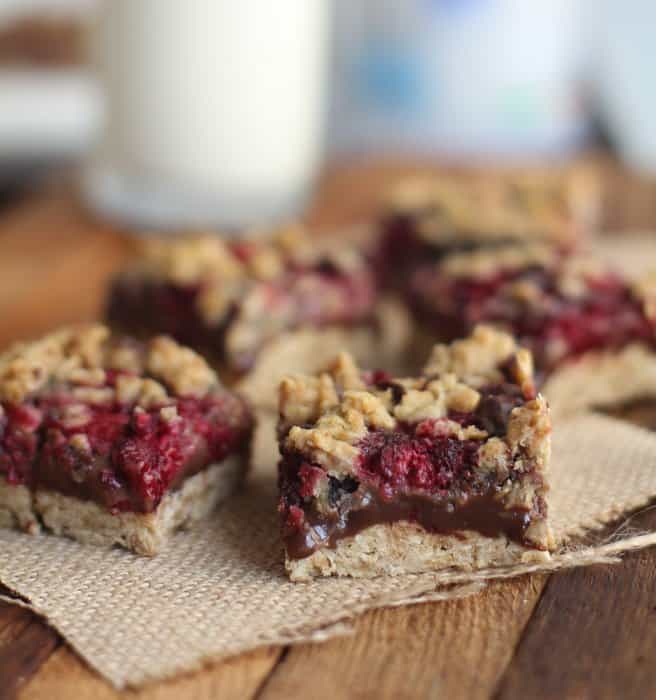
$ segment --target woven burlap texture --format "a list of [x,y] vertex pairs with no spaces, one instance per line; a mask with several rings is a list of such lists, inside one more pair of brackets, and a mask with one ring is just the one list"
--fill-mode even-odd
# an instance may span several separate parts
[[[473,574],[450,572],[368,580],[322,580],[306,584],[292,584],[285,578],[275,505],[274,455],[270,425],[262,427],[256,468],[243,492],[221,508],[211,520],[194,531],[177,535],[166,552],[153,559],[140,558],[122,550],[95,548],[47,535],[33,537],[8,530],[0,531],[0,581],[21,596],[30,607],[44,615],[90,665],[118,687],[132,686],[199,667],[204,661],[226,657],[266,644],[297,642],[343,634],[349,627],[343,623],[357,614],[371,608],[475,593],[486,579],[511,576],[527,572],[612,560],[619,552],[655,542],[656,535],[617,539],[606,545],[575,549],[565,546],[548,567],[517,567]],[[558,428],[554,437],[551,514],[556,535],[561,543],[646,504],[656,493],[656,434],[608,417],[585,414]]]

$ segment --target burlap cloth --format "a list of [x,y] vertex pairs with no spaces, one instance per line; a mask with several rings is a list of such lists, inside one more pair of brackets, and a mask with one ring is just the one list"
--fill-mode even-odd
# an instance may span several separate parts
[[[475,592],[486,579],[611,560],[619,552],[656,543],[656,534],[623,536],[601,545],[574,548],[564,545],[548,567],[522,566],[473,574],[450,572],[364,580],[322,580],[307,584],[292,584],[285,579],[275,506],[276,494],[270,426],[264,426],[258,437],[257,466],[245,490],[196,531],[178,534],[167,551],[154,559],[141,558],[121,550],[96,548],[45,535],[34,538],[14,531],[0,530],[0,581],[21,596],[26,604],[46,617],[89,664],[118,687],[139,684],[200,666],[206,660],[230,656],[262,645],[317,640],[348,631],[345,621],[362,611],[376,607],[465,595]],[[551,512],[556,535],[563,544],[573,536],[594,529],[628,511],[644,506],[656,493],[656,434],[605,416],[587,414],[559,427],[554,436]]]
[[[46,535],[35,537],[0,529],[0,581],[22,598],[18,602],[42,614],[93,668],[118,687],[134,686],[201,666],[207,660],[224,658],[262,645],[317,640],[348,632],[348,621],[366,609],[474,594],[489,579],[601,562],[614,562],[620,552],[656,544],[656,533],[632,533],[630,528],[619,528],[615,537],[592,545],[576,544],[574,539],[647,504],[656,494],[656,434],[606,416],[588,414],[555,429],[550,510],[554,530],[561,547],[548,566],[520,566],[471,574],[450,572],[368,580],[322,580],[306,584],[291,584],[284,575],[275,504],[275,455],[270,424],[261,427],[256,448],[256,467],[246,488],[197,531],[178,534],[167,551],[154,559],[139,558],[121,550],[94,548]],[[645,257],[639,254],[626,266],[635,269]]]

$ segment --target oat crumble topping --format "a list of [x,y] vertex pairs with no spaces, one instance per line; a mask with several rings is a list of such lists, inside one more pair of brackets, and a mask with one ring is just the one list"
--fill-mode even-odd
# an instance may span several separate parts
[[635,282],[633,286],[633,292],[637,298],[643,301],[646,316],[656,323],[656,269]]
[[[280,384],[280,426],[283,434],[288,430],[285,443],[288,448],[304,453],[334,474],[346,474],[357,452],[354,445],[371,430],[393,430],[401,424],[417,425],[425,421],[434,421],[433,431],[462,440],[485,440],[490,437],[486,431],[472,425],[465,427],[448,418],[450,412],[470,413],[475,411],[481,399],[479,388],[504,382],[504,369],[517,383],[526,396],[534,395],[532,358],[529,351],[517,347],[512,336],[486,326],[478,326],[470,337],[447,345],[436,345],[422,377],[390,380],[404,390],[395,402],[392,388],[365,384],[363,373],[348,354],[342,354],[328,371],[315,377],[287,376]],[[495,438],[482,444],[482,470],[516,461],[520,450],[539,451],[541,442],[550,429],[547,404],[541,396],[511,410],[506,437],[502,442]]]
[[552,266],[559,257],[557,252],[553,247],[543,244],[536,243],[522,246],[516,244],[506,245],[464,253],[455,253],[448,256],[439,264],[439,273],[447,276],[457,278],[485,278],[495,276],[501,272],[519,270],[533,265],[542,266]]
[[69,443],[73,449],[82,454],[91,454],[91,446],[88,438],[85,434],[77,433],[70,436]]
[[430,357],[423,371],[427,375],[438,375],[452,373],[474,387],[502,381],[502,374],[498,366],[513,356],[518,350],[516,342],[511,335],[487,325],[478,325],[469,337],[449,344],[438,344],[434,346]]
[[[321,263],[331,264],[339,271],[348,274],[363,268],[366,264],[360,251],[335,238],[310,236],[298,225],[288,225],[277,230],[270,236],[259,235],[235,244],[209,233],[190,234],[179,238],[148,239],[143,243],[138,261],[127,271],[126,275],[161,282],[167,282],[181,286],[199,286],[199,293],[195,303],[202,318],[209,324],[217,324],[226,316],[235,301],[246,301],[253,309],[243,312],[248,316],[256,315],[263,305],[257,297],[257,284],[261,282],[271,283],[283,278],[292,267],[311,268]],[[233,343],[238,346],[242,343],[237,338]]]
[[[595,304],[603,311],[605,296],[614,294],[615,303],[624,304],[638,314],[643,311],[647,324],[656,320],[656,274],[631,283],[618,274],[605,262],[588,253],[563,255],[540,244],[515,244],[483,250],[446,255],[438,262],[419,267],[411,281],[409,294],[414,304],[429,321],[433,314],[466,324],[452,335],[467,333],[467,324],[476,321],[489,323],[505,330],[516,328],[515,332],[522,336],[520,328],[526,319],[557,319],[561,309],[565,315],[568,303],[572,309],[594,309],[588,313],[594,313]],[[568,353],[565,341],[556,333],[537,346],[530,346],[542,367],[545,359],[548,365]],[[616,315],[618,326],[622,328],[622,318],[617,310],[611,312]],[[524,336],[523,343],[530,343]]]
[[595,217],[598,206],[598,181],[590,169],[579,167],[570,171],[510,172],[490,176],[483,173],[446,173],[405,178],[390,194],[387,204],[390,213],[414,217],[417,234],[430,242],[439,242],[462,237],[473,239],[542,238],[568,244],[575,235],[577,227],[588,223]]
[[215,277],[227,280],[240,278],[245,272],[242,264],[220,237],[199,234],[172,239],[165,238],[145,240],[141,251],[142,255],[139,262],[140,273],[146,276],[184,285]]
[[[608,273],[608,267],[599,260],[588,254],[562,256],[553,247],[543,244],[515,244],[502,245],[492,248],[448,255],[435,265],[436,274],[448,278],[480,281],[511,273],[520,272],[530,268],[543,269],[554,272],[556,287],[564,297],[579,298],[589,291],[589,280],[599,279]],[[529,280],[521,279],[508,284],[507,294],[519,300],[536,305],[542,302],[543,292],[538,284]]]
[[178,395],[204,396],[218,381],[216,374],[199,354],[192,350],[182,346],[170,338],[160,335],[149,343],[146,365],[147,370],[155,376],[162,379]]
[[[168,402],[168,390],[178,396],[202,396],[219,383],[216,375],[201,356],[164,336],[158,337],[145,344],[140,351],[137,346],[110,337],[109,328],[98,324],[61,329],[33,342],[16,343],[0,356],[0,401],[19,403],[53,385],[63,384],[72,386],[72,395],[81,401],[93,404],[106,403],[115,400],[130,402],[134,401],[145,407]],[[109,369],[120,369],[130,373],[117,377],[115,388],[104,384]],[[155,378],[134,376],[148,371]],[[69,410],[75,412],[74,404]],[[70,420],[76,420],[73,413]]]

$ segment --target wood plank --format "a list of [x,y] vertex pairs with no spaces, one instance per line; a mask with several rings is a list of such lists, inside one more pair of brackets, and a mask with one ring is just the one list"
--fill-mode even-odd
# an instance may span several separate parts
[[[523,698],[576,698],[601,700],[605,698],[642,699],[656,696],[656,548],[626,555],[624,563],[618,566],[596,566],[559,573],[552,576],[529,624],[517,652],[500,685],[498,696],[500,700]],[[633,518],[630,526],[642,529],[656,529],[656,509]]]
[[310,697],[314,700],[345,698],[369,698],[401,700],[405,698],[487,698],[498,683],[546,582],[546,576],[531,576],[507,582],[494,582],[482,593],[468,598],[440,603],[415,605],[407,608],[372,611],[355,621],[356,634],[352,637],[328,641],[322,644],[292,647],[263,687],[259,700],[279,700],[292,697]]
[[13,621],[4,630],[0,630],[0,636],[6,636],[8,631],[12,639],[6,639],[4,644],[0,645],[0,698],[13,698],[22,685],[35,674],[60,643],[60,639],[56,632],[26,610],[20,610],[26,617],[12,612]]
[[2,247],[0,258],[0,316],[3,321],[0,331],[0,347],[16,339],[38,334],[63,323],[90,320],[99,316],[108,280],[125,259],[131,248],[130,242],[106,225],[96,222],[85,215],[69,192],[54,191],[42,197],[26,199],[4,212],[0,224],[0,243]]
[[132,700],[211,700],[217,698],[224,700],[246,700],[255,696],[259,688],[276,663],[283,649],[271,647],[249,653],[222,663],[212,665],[199,672],[182,676],[173,680],[150,685],[137,691],[118,692],[84,664],[68,646],[62,646],[48,659],[37,676],[30,681],[19,695],[19,700],[70,700],[73,696],[77,700],[117,700],[128,697]]
[[34,617],[29,610],[2,602],[0,605],[0,652],[11,646],[20,634],[27,626]]

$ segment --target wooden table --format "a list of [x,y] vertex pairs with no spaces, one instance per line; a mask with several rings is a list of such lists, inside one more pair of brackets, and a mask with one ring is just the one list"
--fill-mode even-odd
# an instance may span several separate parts
[[[462,600],[370,612],[355,621],[355,635],[318,644],[268,648],[208,667],[204,671],[128,693],[118,693],[89,669],[54,631],[30,612],[0,603],[0,696],[32,700],[104,699],[126,697],[152,700],[218,698],[390,698],[396,700],[407,698],[656,698],[656,548],[627,555],[619,566],[597,566],[548,575],[534,575],[489,585],[483,593]],[[38,333],[62,322],[97,318],[105,282],[130,251],[129,239],[89,216],[74,199],[69,186],[58,185],[2,207],[0,221],[0,344]],[[392,171],[378,169],[363,179],[362,173],[328,178],[309,219],[323,225],[360,218],[370,212],[378,185],[390,177]],[[656,410],[638,406],[623,415],[656,429]],[[636,517],[635,527],[656,528],[656,510]]]

